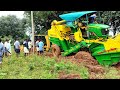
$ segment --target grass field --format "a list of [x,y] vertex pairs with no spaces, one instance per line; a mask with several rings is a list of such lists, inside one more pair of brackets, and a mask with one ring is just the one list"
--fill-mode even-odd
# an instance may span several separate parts
[[17,58],[14,52],[11,57],[5,57],[3,58],[3,62],[1,66],[0,67],[0,79],[55,79],[64,78],[71,78],[78,79],[76,78],[85,79],[92,79],[90,78],[99,79],[119,79],[120,77],[119,71],[120,73],[120,71],[113,67],[104,67],[105,72],[101,74],[102,73],[97,73],[91,72],[83,65],[85,64],[78,64],[80,65],[70,62],[69,59],[66,63],[65,60],[60,60],[62,61],[57,62],[55,57],[49,58],[51,57],[42,56],[32,55],[25,57],[24,56],[22,52],[18,58]]

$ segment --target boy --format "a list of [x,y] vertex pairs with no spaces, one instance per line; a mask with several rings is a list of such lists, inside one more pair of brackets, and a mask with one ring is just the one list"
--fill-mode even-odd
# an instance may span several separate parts
[[38,45],[39,45],[39,50],[40,54],[42,54],[44,50],[44,44],[40,38]]

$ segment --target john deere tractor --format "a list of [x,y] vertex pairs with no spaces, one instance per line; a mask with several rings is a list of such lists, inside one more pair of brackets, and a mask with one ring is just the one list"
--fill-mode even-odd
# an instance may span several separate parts
[[[108,25],[92,23],[93,24],[89,24],[88,20],[88,16],[86,15],[96,13],[96,11],[84,11],[82,12],[77,12],[65,14],[60,15],[59,17],[64,20],[59,21],[55,20],[51,23],[51,29],[48,30],[48,33],[49,39],[52,44],[52,51],[53,55],[58,57],[61,53],[62,56],[67,56],[73,54],[75,54],[82,50],[88,50],[93,57],[100,63],[98,64],[105,65],[112,65],[118,63],[120,60],[120,34],[114,37],[109,37],[108,33],[109,27]],[[79,18],[85,16],[86,16],[87,22],[86,20],[86,25],[83,25],[83,21],[78,22]]]

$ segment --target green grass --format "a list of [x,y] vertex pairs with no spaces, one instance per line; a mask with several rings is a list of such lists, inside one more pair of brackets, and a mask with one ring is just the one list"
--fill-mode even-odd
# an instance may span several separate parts
[[[56,62],[56,58],[52,57],[54,58],[45,57],[43,54],[43,56],[31,55],[26,57],[25,58],[23,53],[22,52],[18,58],[16,56],[14,52],[11,57],[6,57],[8,58],[4,57],[3,59],[3,63],[1,67],[0,65],[0,79],[58,79],[59,75],[59,72],[63,71],[67,74],[76,74],[81,75],[79,76],[83,79],[89,79],[89,74],[88,69],[81,64],[81,65],[74,64],[69,61],[67,62],[64,61],[66,60],[59,61],[61,62]],[[119,71],[118,72],[115,68],[105,67],[105,73],[103,74],[96,74],[97,77],[101,76],[102,77],[106,79],[119,79],[120,77],[120,75],[118,75]]]
[[75,64],[74,64],[70,62],[65,63],[64,60],[59,62],[56,62],[54,57],[52,58],[47,57],[43,56],[32,55],[25,57],[24,56],[22,52],[19,57],[16,57],[15,53],[13,53],[11,57],[4,57],[3,60],[2,67],[1,65],[0,72],[0,79],[58,79],[59,73],[60,71],[64,71],[68,74],[75,73],[80,74],[85,78],[88,76],[84,75],[84,72],[88,70],[85,70],[87,69],[81,68]]

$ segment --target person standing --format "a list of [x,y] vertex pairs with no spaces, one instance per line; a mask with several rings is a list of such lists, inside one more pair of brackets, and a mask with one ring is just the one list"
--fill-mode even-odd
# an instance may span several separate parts
[[44,50],[44,44],[40,38],[38,45],[39,45],[39,53],[42,54],[43,54]]
[[8,56],[7,53],[7,48],[8,40],[6,38],[6,41],[4,43],[4,55],[7,56]]
[[3,55],[4,51],[4,43],[3,45],[1,38],[0,40],[0,64],[2,64]]
[[29,53],[33,52],[32,51],[32,43],[30,39],[28,42]]
[[24,51],[24,55],[27,56],[28,56],[29,52],[28,41],[26,38],[24,42],[23,41]]
[[8,47],[9,55],[13,54],[12,53],[11,48],[11,40],[8,41],[8,45],[9,49]]
[[11,55],[11,47],[10,43],[8,39],[7,38],[4,44],[5,50],[5,56]]
[[39,40],[37,40],[36,43],[36,47],[37,55],[39,55]]
[[19,43],[18,39],[17,37],[14,43],[14,49],[16,53],[17,58],[20,53],[20,41]]

